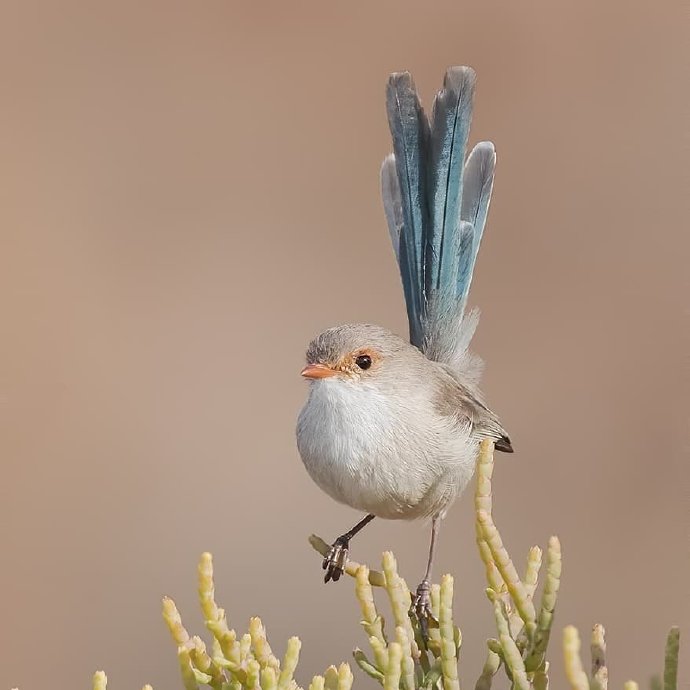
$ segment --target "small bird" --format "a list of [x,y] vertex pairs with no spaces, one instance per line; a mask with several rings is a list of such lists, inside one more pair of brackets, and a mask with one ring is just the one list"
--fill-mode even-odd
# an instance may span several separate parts
[[387,85],[387,112],[395,151],[382,162],[381,183],[385,214],[401,274],[409,324],[409,342],[376,325],[350,323],[325,330],[309,344],[302,374],[311,383],[308,398],[299,415],[296,433],[299,453],[312,480],[332,498],[366,514],[354,527],[336,539],[323,562],[326,582],[339,580],[347,560],[350,540],[375,517],[386,519],[431,519],[432,529],[426,571],[413,599],[412,610],[426,630],[433,618],[430,605],[430,578],[440,522],[473,475],[481,441],[492,438],[498,451],[513,452],[511,441],[495,414],[487,406],[478,388],[482,362],[467,349],[478,322],[478,310],[466,310],[468,293],[492,193],[496,155],[491,142],[480,142],[465,159],[476,75],[470,67],[452,67],[446,72],[443,89],[435,97],[431,119],[424,113],[409,72],[392,74]]

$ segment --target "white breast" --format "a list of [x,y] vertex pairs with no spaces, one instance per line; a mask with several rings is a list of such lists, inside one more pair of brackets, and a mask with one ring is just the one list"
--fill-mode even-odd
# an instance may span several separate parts
[[309,397],[299,416],[297,431],[298,449],[310,477],[331,497],[354,508],[388,519],[411,519],[443,513],[471,479],[477,454],[477,443],[469,438],[469,430],[464,431],[439,415],[420,390],[410,390],[401,395],[384,394],[373,385],[366,382],[330,378],[312,382]]

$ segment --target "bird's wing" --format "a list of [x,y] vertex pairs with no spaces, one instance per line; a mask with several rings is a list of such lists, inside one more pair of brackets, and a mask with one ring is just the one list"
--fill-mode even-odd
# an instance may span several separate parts
[[490,438],[495,440],[497,449],[507,452],[513,452],[511,441],[495,413],[487,406],[478,390],[462,381],[458,372],[451,367],[439,364],[438,388],[434,402],[436,409],[441,415],[455,419],[458,424],[465,427],[469,424],[474,435],[480,439]]

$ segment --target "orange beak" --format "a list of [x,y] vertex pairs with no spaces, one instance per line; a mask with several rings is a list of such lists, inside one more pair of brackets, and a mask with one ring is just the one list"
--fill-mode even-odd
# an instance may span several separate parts
[[320,379],[330,377],[335,375],[339,372],[323,364],[307,364],[301,372],[301,376],[312,379]]

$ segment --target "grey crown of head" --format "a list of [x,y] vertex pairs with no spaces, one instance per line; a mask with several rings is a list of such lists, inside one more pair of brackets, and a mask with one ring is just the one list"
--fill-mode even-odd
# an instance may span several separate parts
[[412,348],[405,340],[383,328],[372,324],[346,324],[328,329],[320,334],[309,344],[306,354],[307,363],[330,363],[338,361],[345,355],[356,350],[366,348],[372,348],[384,356]]

